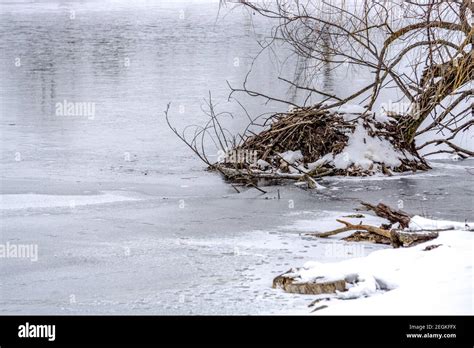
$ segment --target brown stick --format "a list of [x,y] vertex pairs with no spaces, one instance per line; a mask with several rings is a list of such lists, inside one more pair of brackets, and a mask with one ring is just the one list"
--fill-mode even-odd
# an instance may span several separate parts
[[324,238],[340,233],[348,231],[358,230],[362,230],[380,235],[385,237],[391,239],[391,231],[380,228],[374,226],[366,225],[358,224],[360,225],[355,225],[345,221],[338,219],[335,220],[345,225],[344,227],[323,233],[315,233],[310,235],[318,237]]
[[337,221],[345,225],[345,227],[323,233],[314,233],[309,235],[323,238],[340,233],[353,230],[361,230],[365,231],[382,236],[389,239],[393,247],[397,248],[401,246],[409,246],[417,244],[438,237],[438,231],[425,231],[425,233],[413,233],[405,232],[393,229],[389,230],[369,225],[364,225],[360,224],[356,225],[350,223],[339,219],[335,221]]
[[324,238],[337,234],[348,231],[352,230],[352,229],[347,227],[344,227],[322,233],[310,233],[307,235],[311,235],[317,237]]
[[388,220],[393,224],[399,222],[401,229],[408,228],[411,217],[409,214],[402,211],[393,209],[386,205],[380,202],[377,206],[364,202],[360,203],[368,210],[372,211],[378,216],[384,218]]
[[[439,233],[434,231],[419,233],[412,233],[400,231],[396,232],[397,239],[396,244],[397,242],[397,246],[403,246],[405,247],[415,245],[438,237]],[[392,239],[392,244],[395,246]]]

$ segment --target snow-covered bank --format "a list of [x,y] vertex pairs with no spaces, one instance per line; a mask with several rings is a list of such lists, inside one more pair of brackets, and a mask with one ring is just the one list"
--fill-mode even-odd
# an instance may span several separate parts
[[438,238],[410,248],[388,249],[376,251],[365,257],[346,260],[336,263],[307,262],[302,268],[295,269],[287,275],[302,283],[315,281],[328,282],[337,279],[345,279],[347,291],[339,292],[329,301],[320,303],[329,307],[317,311],[318,314],[358,314],[385,314],[389,315],[398,314],[473,314],[473,252],[474,232],[467,230],[472,228],[472,224],[466,225],[443,221],[436,221],[415,217],[416,223],[427,229],[432,227],[450,226],[458,229],[441,232]]

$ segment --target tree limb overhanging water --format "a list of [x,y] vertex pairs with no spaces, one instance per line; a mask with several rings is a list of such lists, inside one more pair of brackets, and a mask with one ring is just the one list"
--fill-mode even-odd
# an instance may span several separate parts
[[[472,21],[473,3],[469,0],[411,2],[413,1],[348,3],[343,0],[325,1],[269,1],[253,2],[241,1],[235,6],[276,22],[269,37],[261,43],[262,51],[271,50],[277,45],[284,45],[300,66],[297,79],[291,80],[279,75],[278,79],[304,95],[300,103],[249,88],[249,72],[241,88],[230,86],[230,98],[237,100],[250,120],[243,134],[232,135],[220,124],[220,118],[230,113],[216,113],[211,96],[208,103],[209,123],[198,129],[190,138],[174,129],[169,122],[168,108],[165,113],[168,123],[173,130],[211,169],[216,170],[232,181],[257,186],[260,180],[284,179],[299,180],[307,183],[309,187],[318,187],[315,179],[329,175],[367,175],[430,169],[424,157],[439,153],[449,153],[464,158],[474,155],[473,151],[456,144],[456,138],[468,131],[474,123],[470,101],[474,76],[474,29]],[[348,67],[369,72],[373,78],[372,82],[348,95],[338,95],[317,86],[318,75]],[[273,102],[286,104],[290,111],[271,115],[261,124],[249,116],[244,107],[235,97],[239,93]],[[211,138],[220,153],[217,163],[213,163],[206,154],[204,143],[206,138]],[[380,104],[383,90],[391,90],[390,104]],[[431,138],[420,143],[416,141],[428,132]],[[436,148],[422,156],[418,151],[432,147]]]

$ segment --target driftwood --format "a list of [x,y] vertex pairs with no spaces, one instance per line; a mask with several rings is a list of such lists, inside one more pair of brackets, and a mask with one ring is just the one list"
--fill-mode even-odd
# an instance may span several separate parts
[[434,249],[437,248],[443,244],[431,244],[433,245],[429,245],[424,248],[423,251],[429,251]]
[[292,270],[276,277],[273,281],[272,288],[280,288],[289,293],[308,294],[312,294],[335,293],[337,289],[337,291],[346,291],[346,283],[345,279],[335,280],[336,281],[316,282],[318,281],[304,283],[300,282],[289,276]]
[[369,203],[361,202],[361,203],[365,208],[365,210],[369,210],[374,212],[378,216],[384,218],[388,220],[392,223],[399,223],[401,228],[403,229],[408,227],[411,217],[408,213],[398,210],[396,210],[382,203],[375,206]]
[[439,235],[437,231],[428,231],[414,232],[410,232],[398,231],[397,234],[397,245],[394,245],[395,248],[400,246],[407,247],[422,243],[434,239]]
[[391,239],[389,238],[384,237],[380,235],[367,232],[358,231],[345,238],[342,238],[342,240],[350,242],[368,242],[378,244],[382,244],[391,245],[392,243]]
[[363,230],[383,236],[387,238],[391,238],[391,231],[387,230],[377,227],[368,225],[364,225],[360,224],[356,225],[350,223],[339,219],[335,220],[345,225],[345,227],[323,233],[316,234],[312,234],[312,235],[323,238],[334,235],[340,233],[353,230]]
[[[407,232],[397,229],[392,229],[390,230],[374,226],[359,224],[355,225],[345,221],[339,219],[335,220],[345,225],[345,227],[322,233],[312,233],[308,235],[324,238],[347,231],[365,231],[370,234],[361,234],[363,233],[354,234],[344,240],[353,241],[357,241],[366,240],[378,243],[390,244],[396,248],[403,246],[406,247],[418,244],[438,237],[438,231]],[[371,236],[371,234],[379,236],[380,237]]]

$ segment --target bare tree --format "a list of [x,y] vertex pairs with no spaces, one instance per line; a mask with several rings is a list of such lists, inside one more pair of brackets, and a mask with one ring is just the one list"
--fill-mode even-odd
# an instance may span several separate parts
[[[473,124],[471,107],[454,114],[453,109],[472,96],[473,88],[465,88],[474,78],[473,34],[472,15],[474,4],[471,0],[445,1],[436,0],[416,1],[366,1],[359,6],[354,2],[322,0],[288,1],[276,1],[263,2],[244,2],[243,6],[263,16],[273,18],[279,22],[273,33],[274,42],[284,42],[290,45],[297,56],[311,61],[311,66],[306,68],[306,82],[312,82],[314,75],[330,64],[334,70],[345,64],[370,69],[373,73],[373,82],[348,96],[331,95],[310,85],[297,83],[280,78],[298,89],[321,96],[326,103],[324,109],[345,104],[362,96],[367,99],[367,112],[372,111],[382,88],[396,87],[412,105],[407,113],[402,115],[391,115],[399,122],[400,135],[410,143],[421,133],[435,129],[439,130],[446,129],[451,137],[469,128]],[[420,131],[420,127],[429,116],[433,121]],[[243,90],[253,95],[268,97],[257,92],[247,90],[244,85]],[[408,62],[411,67],[410,75],[401,65]],[[473,153],[457,147],[453,149],[468,155]],[[442,103],[454,96],[446,105]],[[445,138],[439,141],[450,144]],[[471,119],[467,122],[460,123],[464,119]]]
[[[294,80],[279,76],[280,80],[305,95],[302,104],[248,88],[247,78],[241,88],[231,86],[231,96],[242,92],[251,96],[263,98],[269,102],[285,103],[301,111],[299,116],[293,119],[281,114],[276,115],[271,119],[281,123],[260,134],[244,134],[235,147],[246,149],[257,148],[260,159],[266,160],[270,152],[277,153],[276,148],[285,149],[301,145],[301,137],[285,147],[285,140],[299,134],[308,137],[323,124],[331,124],[333,137],[343,141],[339,128],[353,129],[353,124],[343,122],[332,110],[350,103],[356,103],[365,107],[359,118],[363,121],[373,136],[383,136],[392,141],[400,149],[408,151],[417,158],[415,168],[424,169],[428,167],[417,151],[427,146],[444,144],[448,146],[432,153],[446,152],[455,153],[464,158],[474,154],[471,150],[460,147],[453,140],[466,131],[474,124],[471,98],[473,93],[472,82],[474,78],[474,29],[472,19],[474,4],[471,0],[444,1],[436,0],[376,0],[363,2],[339,0],[273,0],[269,1],[236,1],[252,14],[257,14],[276,21],[269,39],[262,43],[262,50],[270,50],[275,45],[287,45],[301,66],[298,78]],[[318,87],[315,82],[322,71],[351,68],[369,71],[373,79],[364,86],[345,96]],[[382,97],[380,92],[389,88],[407,107],[402,110],[387,110],[388,121],[381,123],[375,119],[376,108]],[[332,147],[324,146],[311,154],[311,144],[304,155],[313,159],[324,156],[324,151],[337,153],[341,146]],[[424,143],[415,145],[415,139],[428,131],[439,136]],[[286,131],[278,136],[274,130],[278,127]],[[400,170],[413,169],[413,165],[404,165]],[[291,125],[291,137],[288,130]]]

